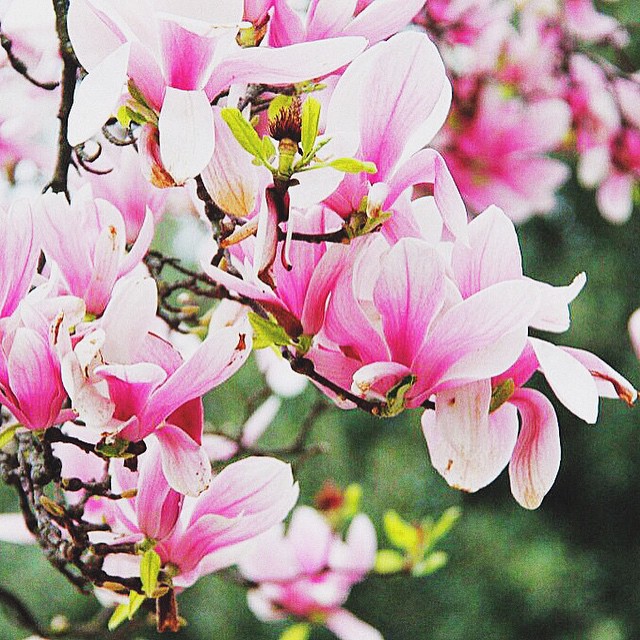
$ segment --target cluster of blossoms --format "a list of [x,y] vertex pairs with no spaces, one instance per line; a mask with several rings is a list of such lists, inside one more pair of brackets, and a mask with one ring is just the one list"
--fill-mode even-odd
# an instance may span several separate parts
[[[160,630],[180,628],[174,595],[204,575],[236,564],[250,586],[249,603],[259,617],[321,622],[344,640],[380,637],[379,633],[341,608],[351,588],[373,568],[377,544],[373,526],[366,516],[353,514],[347,532],[307,506],[296,509],[286,534],[280,525],[299,497],[289,464],[270,457],[246,456],[270,419],[261,413],[237,440],[206,434],[202,397],[236,373],[254,349],[274,348],[283,358],[277,363],[307,377],[340,407],[392,418],[406,409],[418,409],[433,466],[454,487],[473,492],[493,481],[508,464],[513,496],[526,508],[537,508],[553,483],[561,460],[558,424],[552,404],[541,392],[524,386],[538,370],[562,404],[588,423],[597,419],[599,396],[636,400],[634,387],[595,355],[528,336],[530,329],[558,333],[569,328],[569,305],[586,282],[582,273],[568,286],[555,287],[524,277],[513,221],[526,213],[498,184],[470,202],[479,209],[495,199],[508,211],[490,205],[470,223],[455,179],[465,185],[466,158],[482,165],[484,153],[505,164],[490,175],[515,174],[543,199],[546,186],[561,174],[553,160],[530,161],[519,152],[544,152],[564,135],[569,119],[558,96],[568,87],[529,90],[511,102],[475,80],[457,78],[453,117],[442,134],[453,92],[438,50],[425,33],[403,29],[422,9],[422,0],[314,1],[303,18],[284,0],[179,1],[72,0],[63,20],[77,63],[86,71],[72,95],[62,87],[62,118],[69,131],[60,144],[56,176],[67,158],[59,191],[15,202],[0,215],[5,234],[0,266],[0,404],[14,416],[0,434],[2,477],[19,489],[29,530],[44,547],[59,547],[58,566],[75,582],[130,595],[115,621],[129,617],[147,600],[155,600]],[[193,269],[150,249],[158,220],[169,206],[169,193],[178,205],[194,211],[206,228]],[[444,35],[483,44],[492,25],[466,6]],[[536,30],[565,24],[555,13],[542,23],[532,7],[531,26],[521,15],[520,30],[496,47],[496,57]],[[597,138],[618,172],[617,142]],[[593,18],[567,3],[566,25]],[[502,64],[500,71],[523,92],[526,78]],[[599,153],[586,132],[581,167]],[[580,122],[576,79],[570,92],[575,123]],[[517,139],[510,132],[523,118],[532,125]],[[73,150],[81,176],[66,177]],[[445,157],[427,146],[440,134]],[[522,41],[518,65],[534,52]],[[43,491],[51,481],[57,485],[57,502]],[[185,279],[165,281],[166,265]],[[633,91],[634,84],[620,79],[621,95]],[[1,160],[7,167],[29,154]],[[95,170],[97,156],[111,171]],[[590,61],[576,56],[571,69]],[[273,416],[274,402],[260,410]],[[467,115],[466,100],[478,107]]]
[[[597,189],[597,204],[603,216],[614,222],[625,222],[632,213],[634,188],[640,177],[640,82],[623,50],[630,40],[627,32],[615,18],[597,12],[591,0],[476,0],[466,2],[436,1],[427,3],[415,20],[438,44],[454,84],[454,101],[450,118],[435,146],[441,149],[462,192],[477,213],[493,203],[503,207],[514,221],[520,222],[534,214],[552,211],[555,205],[554,192],[569,178],[569,166],[547,154],[577,155],[578,177],[583,186]],[[620,66],[610,63],[601,55],[612,50]]]

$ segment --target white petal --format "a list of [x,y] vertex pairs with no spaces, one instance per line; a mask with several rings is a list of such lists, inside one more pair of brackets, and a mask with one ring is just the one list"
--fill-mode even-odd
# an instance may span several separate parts
[[115,110],[122,93],[127,74],[130,47],[129,43],[125,43],[108,56],[87,75],[75,92],[74,101],[69,116],[68,141],[71,146],[76,146],[86,141],[98,132]]
[[597,387],[589,371],[581,363],[568,353],[553,344],[534,338],[529,338],[539,362],[540,368],[557,397],[572,413],[591,424],[596,423],[598,412],[598,392]]
[[207,165],[214,151],[214,125],[212,109],[204,91],[185,91],[168,87],[160,114],[158,127],[159,131],[161,157],[165,168],[178,184],[182,184],[189,178],[197,176]]

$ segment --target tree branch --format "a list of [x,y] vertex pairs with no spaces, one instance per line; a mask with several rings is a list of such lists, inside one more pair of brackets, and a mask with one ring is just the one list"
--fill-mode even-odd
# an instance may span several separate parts
[[55,193],[64,193],[68,200],[70,200],[68,188],[68,172],[72,162],[72,148],[67,140],[69,114],[72,106],[78,70],[79,66],[70,42],[67,27],[67,16],[69,4],[69,0],[53,0],[56,17],[56,29],[59,41],[59,50],[63,62],[61,99],[58,114],[60,125],[58,137],[58,152],[56,165],[52,179],[45,187],[43,192],[50,189]]
[[54,90],[61,84],[57,81],[49,82],[41,82],[34,78],[30,73],[26,64],[12,52],[13,43],[11,39],[2,31],[0,26],[0,46],[5,50],[9,62],[13,69],[31,83],[39,88],[50,91]]

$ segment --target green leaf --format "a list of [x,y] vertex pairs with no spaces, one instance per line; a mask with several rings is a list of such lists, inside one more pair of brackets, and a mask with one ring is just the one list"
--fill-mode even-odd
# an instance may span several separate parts
[[381,417],[394,417],[400,414],[405,409],[405,397],[414,385],[417,379],[415,375],[411,374],[404,377],[386,393],[386,403],[382,408],[381,413]]
[[313,152],[316,137],[317,139],[321,107],[320,102],[314,98],[308,97],[305,101],[302,107],[302,117],[301,140],[301,144],[304,156],[309,155]]
[[357,514],[360,508],[361,499],[363,493],[362,486],[356,483],[349,484],[344,492],[344,499],[343,506],[344,516],[347,518],[352,518]]
[[248,315],[250,323],[254,332],[253,349],[260,349],[273,346],[287,346],[291,343],[291,339],[283,328],[274,320],[270,318],[265,318],[251,311]]
[[362,161],[352,158],[338,158],[329,162],[327,165],[339,171],[347,173],[359,173],[364,172],[372,174],[378,172],[375,163],[367,161]]
[[150,598],[154,597],[154,595],[158,582],[158,577],[161,567],[161,558],[152,548],[144,553],[140,566],[140,576],[144,592]]
[[438,551],[431,554],[424,560],[416,564],[411,571],[412,576],[417,577],[422,577],[431,574],[445,566],[447,564],[448,558],[447,553],[440,551]]
[[451,507],[446,510],[436,523],[432,526],[430,533],[430,543],[433,545],[438,540],[444,536],[449,532],[461,515],[461,509],[457,507]]
[[108,622],[108,630],[113,631],[123,623],[128,620],[132,620],[134,616],[146,598],[142,595],[134,591],[130,591],[129,596],[129,600],[127,603],[118,605],[114,611]]
[[513,394],[515,390],[515,384],[513,379],[509,378],[501,383],[492,390],[489,412],[492,413],[509,400],[509,399]]
[[101,441],[95,446],[95,450],[99,453],[107,457],[120,458],[128,458],[133,457],[133,454],[127,452],[130,442],[127,440],[115,437],[116,438]]
[[113,631],[117,628],[124,622],[129,619],[129,604],[121,604],[116,607],[113,613],[108,622],[108,630]]
[[262,151],[264,158],[270,160],[274,157],[276,153],[276,149],[270,137],[268,136],[263,136],[262,141]]
[[418,530],[412,525],[402,519],[396,512],[392,510],[385,513],[383,522],[385,533],[388,539],[394,546],[407,551],[411,551],[416,548],[419,542],[419,537]]
[[1,449],[11,442],[19,425],[17,423],[6,428],[0,432],[0,449]]
[[298,623],[286,629],[281,636],[279,640],[308,640],[311,630],[311,625],[307,623]]
[[397,551],[388,549],[385,549],[377,551],[374,566],[374,571],[382,575],[397,573],[403,571],[405,566],[405,558]]
[[130,591],[129,595],[128,612],[128,619],[131,620],[142,604],[146,600],[145,595],[139,594],[135,591]]
[[250,123],[244,117],[240,111],[236,108],[226,107],[221,110],[221,116],[231,130],[238,143],[247,151],[256,158],[264,162],[263,144],[258,134]]
[[116,117],[118,121],[123,128],[128,128],[131,123],[133,119],[129,114],[129,108],[125,105],[121,105],[118,109],[116,113]]

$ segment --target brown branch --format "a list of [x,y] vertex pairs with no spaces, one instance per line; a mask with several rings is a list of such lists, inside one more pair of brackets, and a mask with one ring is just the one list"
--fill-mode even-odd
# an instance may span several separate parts
[[333,392],[342,399],[350,401],[359,408],[377,417],[381,416],[381,410],[384,405],[366,400],[346,390],[316,371],[314,363],[305,357],[292,354],[289,350],[283,348],[282,352],[283,356],[289,363],[293,371],[301,374],[314,381]]
[[[348,244],[351,239],[349,236],[345,227],[341,227],[340,229],[330,232],[315,234],[311,234],[296,232],[292,232],[292,240],[318,244],[323,242],[344,244]],[[278,240],[284,240],[286,236],[286,233],[280,229],[278,229]]]
[[60,84],[58,81],[48,82],[43,82],[39,81],[31,75],[26,64],[12,52],[13,43],[11,39],[2,31],[0,26],[0,46],[5,50],[9,62],[12,68],[32,84],[42,89],[49,91],[55,90]]
[[56,29],[59,41],[59,49],[63,64],[61,84],[62,89],[58,117],[60,124],[58,139],[58,150],[56,166],[51,180],[45,187],[43,192],[50,189],[55,193],[64,193],[68,200],[70,200],[68,188],[68,174],[69,168],[72,164],[72,148],[67,140],[68,130],[68,120],[73,100],[79,66],[70,42],[67,27],[67,16],[69,4],[69,0],[53,0],[56,17]]

